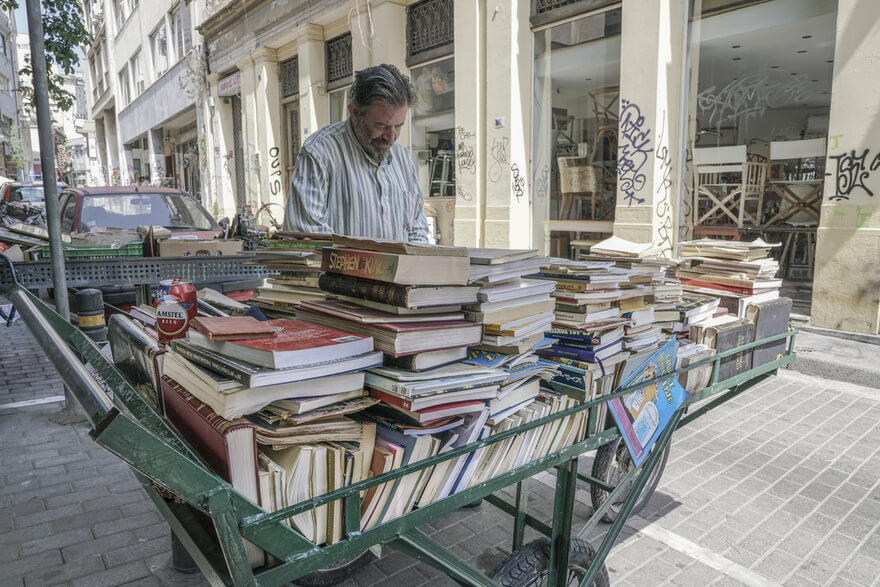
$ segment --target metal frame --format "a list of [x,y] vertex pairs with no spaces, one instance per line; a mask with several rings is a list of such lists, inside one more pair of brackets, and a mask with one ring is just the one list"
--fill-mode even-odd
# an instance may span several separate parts
[[[229,484],[208,470],[84,334],[74,327],[20,286],[6,293],[54,365],[69,374],[71,365],[89,362],[114,391],[117,402],[113,405],[89,376],[66,378],[74,395],[86,409],[96,442],[130,465],[187,550],[212,584],[257,585],[281,585],[378,544],[387,544],[446,573],[454,579],[469,585],[492,586],[497,584],[420,531],[417,526],[480,498],[514,516],[513,549],[521,545],[526,524],[551,538],[550,586],[560,585],[567,577],[568,545],[572,534],[583,539],[633,478],[633,486],[580,585],[591,584],[676,428],[743,391],[785,364],[795,360],[793,331],[732,349],[671,373],[676,375],[712,362],[713,372],[708,388],[691,396],[666,427],[643,465],[627,474],[616,489],[577,472],[578,456],[618,437],[617,429],[594,432],[598,407],[605,402],[651,384],[654,380],[643,382],[530,423],[268,514],[233,490]],[[587,438],[575,444],[366,531],[360,532],[359,495],[363,490],[452,459],[584,410],[588,410]],[[337,544],[318,547],[281,521],[291,516],[340,499],[345,501],[345,538]],[[781,338],[789,338],[788,355],[719,383],[716,378],[722,358]],[[528,478],[551,467],[557,469],[553,522],[549,525],[526,513]],[[573,533],[571,521],[578,479],[612,490],[608,500],[579,531]],[[245,538],[281,561],[280,565],[253,573],[243,547]],[[516,483],[515,503],[509,503],[493,493]],[[683,418],[684,409],[692,403],[718,395],[713,401]],[[214,527],[206,527],[197,520],[199,512],[210,517]]]

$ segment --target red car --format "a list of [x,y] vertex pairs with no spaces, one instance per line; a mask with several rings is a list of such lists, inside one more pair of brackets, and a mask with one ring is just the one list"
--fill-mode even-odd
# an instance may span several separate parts
[[126,186],[120,187],[67,188],[60,194],[61,233],[73,234],[114,230],[134,230],[139,226],[162,226],[175,233],[185,232],[196,236],[200,239],[212,239],[221,234],[222,229],[210,213],[196,200],[189,195],[177,189],[147,186]]

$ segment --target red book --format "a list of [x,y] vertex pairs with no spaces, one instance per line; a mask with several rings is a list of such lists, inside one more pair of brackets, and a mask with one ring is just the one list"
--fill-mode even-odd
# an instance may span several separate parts
[[270,325],[265,321],[261,321],[249,316],[230,316],[228,317],[197,317],[192,320],[191,327],[200,333],[206,336],[212,341],[236,340],[273,337],[277,335],[277,329]]
[[[254,425],[244,420],[229,421],[216,414],[212,409],[193,396],[171,378],[164,376],[160,380],[166,418],[182,439],[187,442],[212,470],[230,483],[237,492],[255,504],[260,504],[256,437]],[[261,566],[264,561],[262,550],[246,541],[245,546],[251,566]]]
[[680,278],[682,284],[712,289],[722,291],[740,294],[753,295],[762,291],[766,291],[766,289],[755,290],[753,287],[729,285],[694,279]]
[[196,331],[190,331],[188,337],[191,343],[222,355],[271,369],[277,369],[316,364],[364,354],[373,350],[373,339],[368,335],[356,334],[325,326],[287,319],[275,319],[263,323],[278,330],[277,335],[271,338],[219,341],[212,341],[207,337]]

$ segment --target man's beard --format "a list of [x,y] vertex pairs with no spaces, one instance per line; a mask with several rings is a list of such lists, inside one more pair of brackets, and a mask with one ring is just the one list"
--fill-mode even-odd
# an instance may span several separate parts
[[[383,160],[391,148],[392,144],[377,144],[370,139],[369,133],[365,125],[362,116],[357,122],[353,124],[353,129],[359,142],[369,157],[378,162]],[[384,142],[384,139],[379,138],[377,141]]]

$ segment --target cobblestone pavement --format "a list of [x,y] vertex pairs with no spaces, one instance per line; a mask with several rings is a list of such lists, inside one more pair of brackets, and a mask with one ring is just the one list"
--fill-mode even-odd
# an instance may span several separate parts
[[[676,432],[670,459],[656,494],[639,516],[632,517],[607,560],[612,584],[639,587],[659,585],[863,586],[880,584],[880,444],[880,393],[873,389],[787,372],[763,382]],[[126,466],[90,441],[86,424],[55,424],[63,391],[60,380],[20,321],[0,334],[0,585],[134,585],[203,584],[199,576],[182,579],[170,572],[170,531]],[[422,530],[482,570],[489,571],[509,554],[511,519],[486,503],[477,508],[454,511],[425,525]],[[391,550],[345,584],[351,587],[373,585],[456,585],[450,579],[404,555]],[[551,516],[554,476],[545,472],[531,481],[530,513],[549,522]],[[574,527],[583,524],[590,514],[588,490],[580,489]],[[597,545],[608,526],[600,524],[589,539]],[[589,457],[584,457],[581,470],[589,470]],[[529,530],[526,540],[537,537]]]

